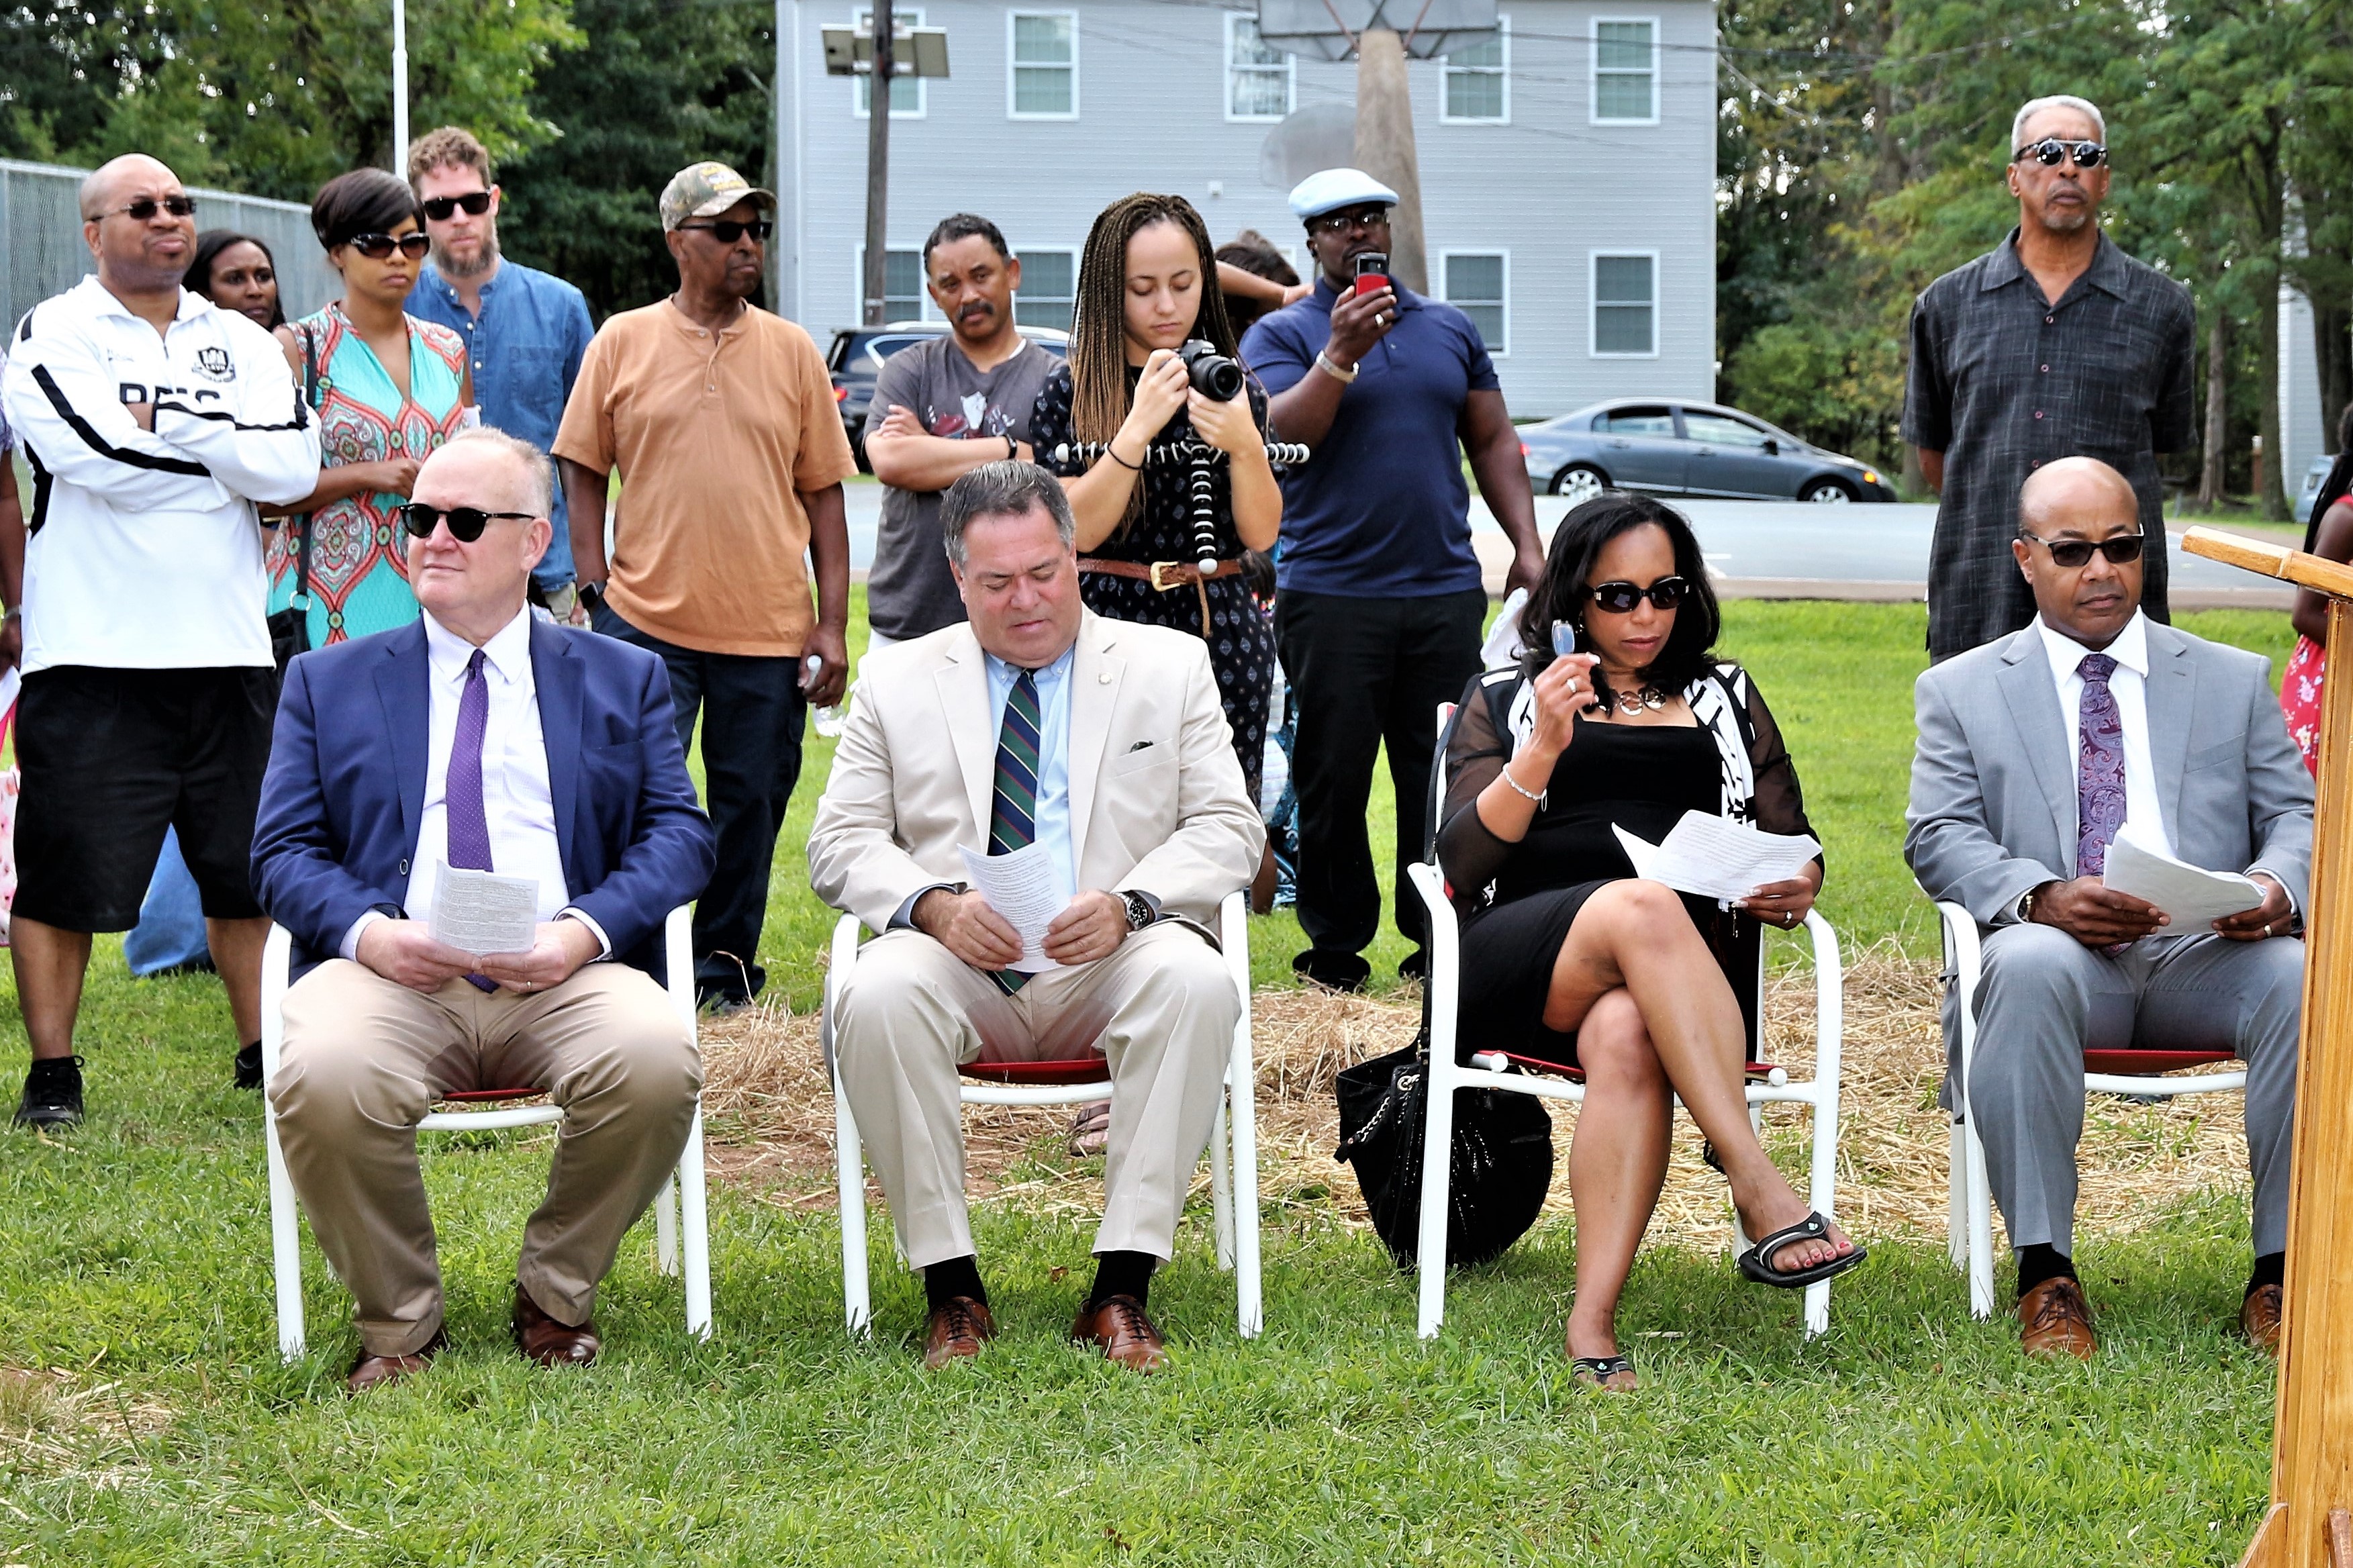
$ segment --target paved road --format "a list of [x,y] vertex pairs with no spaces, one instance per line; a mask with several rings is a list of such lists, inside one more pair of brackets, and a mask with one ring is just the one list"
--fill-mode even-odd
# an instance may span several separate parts
[[[1680,504],[1694,522],[1721,591],[1732,596],[1911,600],[1923,598],[1936,508],[1931,505],[1815,506],[1799,503],[1694,500]],[[2172,555],[2173,603],[2183,607],[2288,608],[2292,592],[2261,585],[2249,574],[2183,552],[2176,542]],[[846,487],[853,568],[862,573],[873,557],[881,487],[860,482]],[[1490,590],[1498,592],[1510,557],[1504,537],[1484,507],[1473,499],[1473,542],[1487,568]],[[1568,508],[1563,498],[1538,497],[1538,525],[1546,536]]]

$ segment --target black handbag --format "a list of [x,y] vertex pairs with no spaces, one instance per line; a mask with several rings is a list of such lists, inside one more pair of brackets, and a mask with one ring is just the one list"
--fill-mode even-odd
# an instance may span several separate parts
[[[1447,1264],[1454,1268],[1476,1265],[1499,1256],[1529,1229],[1540,1213],[1552,1178],[1554,1159],[1551,1120],[1540,1101],[1527,1095],[1493,1089],[1460,1089],[1456,1095],[1451,1137]],[[1426,1028],[1411,1046],[1341,1070],[1336,1084],[1341,1138],[1335,1159],[1353,1164],[1377,1233],[1402,1270],[1415,1268],[1418,1252],[1428,1089]]]
[[[309,590],[311,553],[311,517],[308,512],[289,516],[283,525],[294,531],[296,566],[292,593],[288,608],[268,615],[267,621],[277,671],[281,678],[294,657],[311,649],[308,613],[311,604]],[[304,349],[304,404],[316,412],[318,379],[311,335],[296,329]]]

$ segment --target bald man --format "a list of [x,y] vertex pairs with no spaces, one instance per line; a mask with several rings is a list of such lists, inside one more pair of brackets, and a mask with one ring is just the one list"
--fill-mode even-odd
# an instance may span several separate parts
[[319,473],[319,435],[275,340],[249,319],[180,287],[195,246],[195,205],[168,166],[135,153],[112,160],[84,181],[80,210],[96,274],[32,309],[14,332],[0,397],[36,476],[21,601],[5,611],[23,621],[17,747],[23,784],[16,835],[19,879],[9,933],[17,994],[34,1058],[15,1121],[36,1128],[72,1125],[84,1111],[74,1027],[93,933],[133,926],[167,828],[172,826],[199,889],[211,948],[242,1046],[230,1080],[259,1087],[259,957],[269,925],[252,894],[247,865],[277,692],[258,505],[289,504],[311,493]]
[[[1917,732],[1905,852],[1929,897],[1960,903],[1977,919],[1983,945],[1974,1058],[1964,1088],[2018,1263],[2021,1342],[2029,1354],[2091,1356],[2097,1343],[2071,1258],[2085,1049],[2230,1047],[2246,1065],[2245,1125],[2253,1182],[2253,1270],[2242,1302],[2240,1326],[2253,1342],[2276,1352],[2288,1199],[2290,1144],[2305,947],[2299,936],[2312,844],[2312,787],[2270,687],[2267,659],[2151,622],[2140,612],[2144,542],[2134,487],[2105,462],[2076,457],[2044,465],[2021,489],[2013,555],[2038,609],[2028,627],[1931,668],[1916,684]],[[2127,822],[2137,839],[2206,869],[2247,874],[2263,894],[2256,909],[2200,927],[2103,884],[2107,849]]]

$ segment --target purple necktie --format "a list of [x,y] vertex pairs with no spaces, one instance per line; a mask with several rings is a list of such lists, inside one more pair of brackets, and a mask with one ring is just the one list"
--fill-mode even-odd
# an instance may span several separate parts
[[[470,655],[460,699],[445,785],[447,860],[449,867],[487,872],[494,869],[484,800],[482,755],[487,725],[488,693],[484,672],[485,653],[479,647]],[[494,992],[497,984],[478,973],[466,976],[480,991]]]
[[2108,682],[2117,665],[2115,658],[2094,652],[2084,657],[2078,668],[2084,682],[2079,709],[2079,833],[2077,874],[2094,877],[2104,873],[2105,852],[2126,816],[2126,775],[2119,710]]

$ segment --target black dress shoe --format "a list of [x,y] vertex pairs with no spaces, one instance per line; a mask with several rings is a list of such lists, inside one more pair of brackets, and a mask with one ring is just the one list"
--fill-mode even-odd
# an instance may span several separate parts
[[1311,949],[1296,955],[1292,965],[1295,973],[1308,981],[1333,990],[1349,993],[1361,992],[1369,977],[1370,965],[1360,954],[1333,950]]
[[263,1087],[263,1064],[261,1046],[258,1041],[240,1048],[235,1058],[232,1087],[240,1090],[258,1090]]
[[35,1128],[76,1126],[84,1119],[83,1090],[79,1068],[83,1059],[77,1056],[61,1058],[37,1058],[31,1063],[13,1124]]

